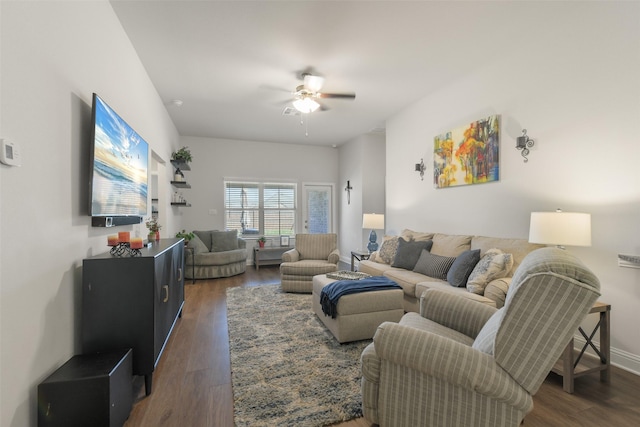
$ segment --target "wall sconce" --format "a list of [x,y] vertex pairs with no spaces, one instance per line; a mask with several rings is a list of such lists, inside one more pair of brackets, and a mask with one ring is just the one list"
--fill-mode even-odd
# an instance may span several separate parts
[[517,137],[516,142],[516,148],[521,151],[521,153],[524,158],[524,162],[528,162],[529,149],[527,148],[533,147],[535,141],[531,139],[526,135],[527,129],[522,130],[523,136]]
[[426,169],[426,168],[422,158],[421,161],[421,162],[415,164],[415,171],[420,172],[420,174],[421,180],[424,180],[424,173]]
[[345,190],[347,192],[348,204],[350,204],[350,191],[354,188],[350,185],[350,181],[348,179],[347,183],[347,187],[346,185]]

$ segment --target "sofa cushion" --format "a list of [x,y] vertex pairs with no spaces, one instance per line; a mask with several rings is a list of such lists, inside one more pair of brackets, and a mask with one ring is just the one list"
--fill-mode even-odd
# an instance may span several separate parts
[[237,232],[235,229],[230,231],[211,231],[211,237],[212,241],[211,246],[211,252],[221,252],[233,250],[238,249]]
[[238,249],[222,252],[208,252],[195,255],[195,266],[218,266],[238,262],[246,262],[247,254],[246,249]]
[[480,249],[475,250],[469,250],[464,252],[457,257],[456,257],[447,274],[446,279],[453,287],[465,287],[467,283],[468,278],[480,259]]
[[412,298],[416,298],[416,284],[422,282],[430,280],[438,280],[410,270],[395,268],[390,269],[385,271],[383,275],[399,284],[403,289],[404,293]]
[[194,230],[194,234],[200,239],[207,248],[207,251],[211,251],[212,242],[211,231],[212,230],[200,231]]
[[337,249],[337,234],[333,233],[323,234],[303,234],[296,234],[295,248],[299,251],[299,260],[311,259],[312,260],[327,260],[330,254]]
[[430,252],[438,255],[450,257],[456,257],[465,251],[471,249],[471,236],[463,235],[449,235],[436,233],[433,238],[433,246]]
[[378,253],[379,258],[382,263],[388,264],[392,264],[395,258],[397,251],[399,243],[399,237],[395,236],[386,236],[382,244]]
[[412,270],[420,257],[423,249],[430,250],[433,243],[432,241],[407,241],[403,239],[399,239],[397,252],[392,264],[393,267],[402,268],[408,270]]
[[474,268],[467,282],[467,291],[482,295],[487,284],[493,280],[506,277],[513,265],[513,258],[511,254],[506,254],[498,249],[490,249],[483,256]]
[[389,270],[394,269],[391,265],[372,261],[370,260],[364,260],[359,262],[358,271],[369,274],[373,276],[382,275],[385,271]]
[[400,237],[408,241],[425,241],[432,240],[435,234],[435,233],[422,232],[418,232],[408,229],[404,229],[401,234]]
[[421,254],[413,269],[413,271],[423,274],[430,277],[445,280],[447,279],[447,273],[456,259],[455,257],[448,257],[432,254],[428,250],[423,249]]
[[452,287],[447,281],[436,281],[436,279],[432,279],[431,281],[420,282],[415,285],[415,296],[419,299],[424,293],[426,291],[430,289],[436,289],[462,297],[496,308],[496,301],[493,300],[484,296],[468,292],[465,288]]
[[198,236],[197,234],[188,242],[188,247],[193,249],[195,255],[209,252],[209,249]]

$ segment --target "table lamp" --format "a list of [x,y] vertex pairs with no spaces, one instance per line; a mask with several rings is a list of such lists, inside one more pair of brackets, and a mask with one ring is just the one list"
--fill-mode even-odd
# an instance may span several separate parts
[[532,243],[555,245],[564,250],[564,245],[571,246],[591,246],[591,216],[587,213],[563,212],[559,209],[554,212],[532,212],[530,220],[529,242]]
[[372,213],[373,214],[363,214],[363,222],[362,229],[371,229],[369,237],[369,243],[367,249],[371,252],[375,251],[378,249],[376,229],[384,229],[384,215]]

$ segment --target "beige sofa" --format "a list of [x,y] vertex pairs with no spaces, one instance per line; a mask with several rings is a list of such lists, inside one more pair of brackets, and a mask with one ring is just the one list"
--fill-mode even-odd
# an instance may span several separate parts
[[[528,253],[545,245],[530,244],[526,239],[499,238],[479,236],[418,232],[410,230],[404,230],[400,236],[386,236],[379,251],[373,252],[368,260],[359,262],[359,271],[373,275],[383,275],[395,281],[404,289],[404,309],[408,312],[419,312],[419,302],[421,294],[428,289],[439,289],[457,294],[481,303],[498,308],[503,306],[512,275]],[[471,287],[468,283],[462,287],[454,287],[445,279],[431,277],[420,272],[393,266],[397,259],[390,260],[388,248],[393,249],[394,241],[399,239],[408,242],[425,242],[432,241],[430,254],[441,256],[437,259],[444,262],[468,252],[478,250],[482,260],[490,250],[495,249],[511,255],[510,267],[504,276],[491,280],[480,290],[476,287]]]
[[236,230],[230,231],[206,230],[208,231],[194,231],[195,237],[189,241],[188,246],[191,250],[186,251],[185,262],[185,278],[190,279],[206,279],[228,277],[244,273],[246,269],[247,252],[245,240],[238,238]]

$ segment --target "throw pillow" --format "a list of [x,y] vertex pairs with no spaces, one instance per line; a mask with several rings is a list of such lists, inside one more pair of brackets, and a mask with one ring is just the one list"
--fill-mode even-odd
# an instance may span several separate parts
[[382,262],[386,264],[392,264],[395,258],[397,252],[399,241],[399,237],[395,236],[384,240],[378,253],[379,256]]
[[402,268],[408,270],[412,270],[420,257],[423,249],[429,251],[432,245],[432,241],[420,241],[422,242],[412,241],[409,242],[401,238],[398,242],[398,248],[392,264],[392,267]]
[[211,230],[203,231],[194,230],[194,234],[199,238],[206,247],[207,248],[207,252],[211,251],[212,244],[211,237]]
[[465,287],[468,279],[474,268],[480,260],[480,249],[475,250],[469,250],[464,252],[457,257],[456,257],[447,274],[446,280],[454,287]]
[[237,232],[235,229],[230,231],[211,231],[212,241],[211,252],[220,252],[238,249]]
[[419,259],[414,267],[413,271],[423,274],[436,279],[446,280],[448,272],[456,258],[454,257],[446,257],[433,254],[426,250],[423,250]]
[[504,307],[495,312],[484,325],[476,337],[472,346],[473,349],[478,350],[490,355],[494,355],[495,338],[496,338],[498,330],[501,324],[505,312]]
[[469,277],[466,285],[468,291],[480,295],[484,295],[484,290],[488,283],[495,279],[506,277],[513,265],[513,258],[511,254],[506,254],[499,250],[494,248],[487,251],[474,268]]
[[199,254],[207,252],[209,252],[209,249],[202,241],[198,236],[199,235],[194,235],[194,237],[189,241],[188,246],[189,248],[193,248],[194,252],[194,254]]

